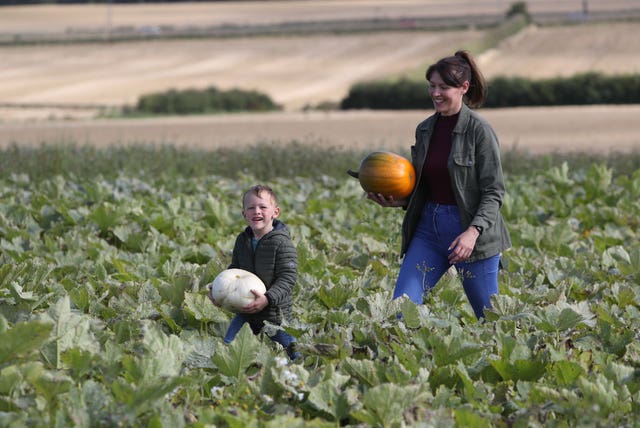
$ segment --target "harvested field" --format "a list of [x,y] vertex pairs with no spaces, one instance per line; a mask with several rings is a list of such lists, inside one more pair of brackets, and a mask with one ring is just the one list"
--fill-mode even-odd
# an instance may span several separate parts
[[[340,101],[355,82],[414,72],[437,58],[471,45],[484,35],[483,30],[469,29],[462,31],[426,31],[299,35],[213,39],[148,40],[131,42],[1,46],[0,87],[0,145],[67,141],[82,144],[119,144],[145,142],[213,147],[274,141],[299,141],[344,146],[406,147],[412,139],[414,125],[429,111],[421,112],[361,112],[299,113],[303,106]],[[25,34],[33,28],[54,33],[78,31],[81,25],[88,31],[104,31],[104,25],[137,27],[222,25],[231,22],[257,26],[278,19],[296,20],[375,19],[382,16],[394,18],[455,11],[503,13],[511,3],[506,1],[445,2],[408,0],[394,2],[367,0],[357,1],[320,1],[308,2],[237,2],[148,5],[113,5],[106,16],[106,5],[5,7],[0,15],[0,32]],[[487,78],[505,74],[539,78],[593,71],[608,73],[640,73],[640,58],[635,50],[640,43],[640,21],[530,27],[477,58]],[[629,150],[639,147],[638,106],[605,106],[483,111],[496,127],[504,147],[517,146],[528,151]],[[134,103],[141,94],[175,88],[201,88],[208,87],[254,89],[267,93],[287,110],[282,113],[259,115],[232,115],[130,120],[91,120],[98,110]],[[531,13],[575,14],[581,10],[582,1],[528,1]],[[611,1],[589,1],[590,12],[636,10],[636,2],[627,0]]]
[[441,44],[444,38],[454,46],[463,46],[481,35],[476,31],[458,32],[403,32],[350,35],[313,35],[301,37],[272,37],[150,41],[108,44],[71,44],[46,46],[0,47],[3,65],[0,71],[0,103],[19,105],[79,106],[93,105],[118,106],[135,103],[141,94],[171,89],[204,88],[212,85],[222,89],[232,88],[255,89],[270,95],[273,100],[291,110],[324,101],[340,101],[352,84],[363,80],[381,78],[415,69],[429,59],[449,53]]
[[637,51],[640,44],[640,22],[620,22],[618,23],[597,23],[580,25],[543,27],[531,26],[518,34],[504,41],[496,49],[492,49],[479,56],[478,63],[487,77],[500,75],[529,77],[534,79],[556,77],[564,77],[589,71],[611,74],[627,74],[640,73],[640,56]]
[[[510,0],[356,0],[314,0],[310,1],[265,1],[117,4],[106,4],[15,6],[3,7],[0,16],[0,36],[25,35],[34,33],[55,34],[86,32],[108,36],[108,32],[120,29],[132,29],[151,35],[162,31],[163,27],[187,27],[196,28],[230,26],[252,26],[299,22],[313,22],[367,20],[470,17],[484,15],[504,16],[514,2]],[[580,0],[527,0],[527,9],[534,17],[555,14],[561,19],[577,20],[584,19],[584,2]],[[595,15],[608,13],[618,17],[640,10],[637,0],[588,0],[588,13]]]
[[[300,112],[156,118],[152,119],[79,121],[0,124],[0,142],[4,145],[14,142],[33,145],[62,143],[86,144],[98,146],[136,144],[169,145],[205,149],[250,147],[259,144],[287,144],[294,141],[299,143],[356,149],[384,149],[406,151],[413,142],[415,125],[430,112],[424,111],[350,111],[346,112]],[[586,152],[600,154],[615,152],[628,152],[640,150],[640,105],[628,106],[606,106],[494,109],[480,111],[494,126],[504,150],[515,149],[534,154],[554,152]]]

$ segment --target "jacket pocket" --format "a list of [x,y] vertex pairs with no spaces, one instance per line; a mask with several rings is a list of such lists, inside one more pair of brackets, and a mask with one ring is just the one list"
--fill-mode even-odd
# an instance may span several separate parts
[[474,154],[472,153],[454,153],[452,157],[455,165],[461,167],[470,167],[474,166],[475,162]]
[[473,190],[472,191],[477,190],[478,185],[476,176],[475,157],[473,153],[454,153],[452,156],[452,168],[450,172],[453,186],[460,190],[464,199],[468,199],[467,195],[465,195],[465,191]]

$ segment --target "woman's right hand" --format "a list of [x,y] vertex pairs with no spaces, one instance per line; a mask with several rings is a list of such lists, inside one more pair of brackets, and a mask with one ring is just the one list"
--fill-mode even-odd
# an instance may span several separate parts
[[401,207],[405,205],[406,201],[404,200],[395,200],[392,196],[386,197],[379,193],[367,192],[367,198],[375,202],[384,207]]

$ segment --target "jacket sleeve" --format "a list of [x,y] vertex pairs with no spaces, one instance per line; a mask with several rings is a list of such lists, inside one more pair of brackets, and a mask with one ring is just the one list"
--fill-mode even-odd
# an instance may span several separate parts
[[286,301],[290,302],[292,293],[297,280],[297,253],[295,248],[290,240],[282,240],[277,247],[275,261],[275,279],[265,294],[271,306],[278,306]]
[[241,268],[240,263],[240,258],[239,253],[241,249],[242,241],[242,235],[238,235],[235,242],[232,254],[231,264],[226,268],[228,269],[237,268]]
[[471,221],[471,224],[479,226],[486,230],[495,224],[499,217],[500,213],[500,209],[505,192],[504,179],[501,165],[499,143],[494,131],[487,123],[480,127],[479,138],[476,144],[476,162],[478,163],[477,174],[478,185],[480,192],[480,198],[478,208],[474,216]]

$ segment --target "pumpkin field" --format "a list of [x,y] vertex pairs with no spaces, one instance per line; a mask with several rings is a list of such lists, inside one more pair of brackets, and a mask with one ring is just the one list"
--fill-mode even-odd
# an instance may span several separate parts
[[[503,255],[506,265],[499,278],[499,291],[484,323],[477,322],[457,276],[447,274],[422,305],[391,297],[397,272],[401,210],[382,208],[365,199],[358,181],[346,175],[346,163],[356,167],[356,154],[307,152],[294,145],[283,150],[252,149],[243,154],[193,154],[192,159],[171,149],[143,150],[36,149],[21,158],[16,150],[4,153],[22,170],[0,179],[0,426],[171,426],[384,426],[635,426],[640,409],[640,289],[640,203],[640,172],[625,173],[600,161],[549,164],[527,161],[507,175],[507,195],[502,209],[515,245]],[[254,183],[266,181],[280,194],[283,221],[290,227],[298,254],[299,275],[294,294],[294,320],[283,327],[297,339],[304,360],[290,364],[283,350],[263,336],[254,336],[246,326],[229,346],[221,341],[232,314],[210,304],[205,286],[228,265],[235,236],[245,225],[240,213],[242,192]],[[47,158],[67,172],[46,174],[33,158]],[[263,163],[262,167],[239,169],[233,164]],[[64,159],[78,158],[77,166]]]
[[[637,427],[640,414],[640,111],[639,105],[500,109],[479,111],[495,126],[501,142],[506,191],[502,209],[514,246],[504,253],[498,288],[484,322],[477,321],[456,273],[448,272],[421,305],[391,297],[401,262],[399,256],[402,209],[383,208],[366,199],[358,180],[348,175],[371,150],[386,149],[407,157],[415,127],[430,111],[302,111],[303,104],[337,100],[358,80],[416,72],[426,61],[421,52],[444,53],[441,35],[462,47],[482,36],[482,29],[468,28],[461,32],[423,32],[232,38],[226,41],[204,39],[1,45],[0,132],[0,427],[41,427]],[[243,192],[257,183],[270,185],[280,197],[281,219],[290,228],[298,259],[298,277],[293,296],[293,319],[282,327],[295,338],[303,358],[291,363],[282,347],[245,326],[230,345],[222,341],[233,314],[210,303],[207,286],[229,265],[236,236],[246,225],[241,213]],[[478,56],[489,78],[503,70],[542,77],[592,70],[611,73],[638,73],[638,21],[531,27]],[[222,87],[255,83],[286,107],[277,113],[131,119],[94,117],[102,108],[130,103],[142,92],[179,86],[202,86],[220,82]],[[103,24],[105,6],[95,4],[88,8],[45,6],[22,22],[28,8],[0,8],[0,28],[20,32],[31,18],[43,32],[65,33],[83,18],[93,30]],[[118,15],[126,6],[114,7],[113,23],[134,27],[150,15],[157,25],[201,23],[203,4],[170,5],[173,14],[146,15],[145,6],[131,5],[128,19]],[[219,19],[226,20],[258,2],[221,2]],[[292,16],[304,19],[304,5],[348,5],[350,1],[288,2]],[[583,2],[532,0],[532,11],[575,6]],[[633,0],[591,1],[595,12],[608,4],[628,8]],[[282,15],[279,8],[274,15],[241,13],[266,22]],[[401,10],[421,9],[419,0],[403,0]],[[463,3],[502,9],[504,1]],[[201,58],[203,52],[219,52],[219,62]],[[387,2],[361,0],[372,9]]]

